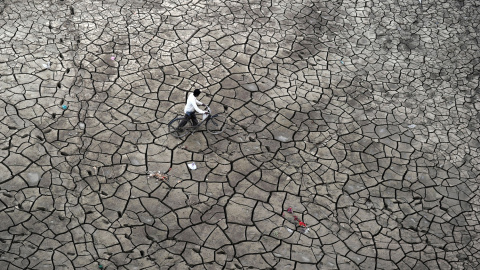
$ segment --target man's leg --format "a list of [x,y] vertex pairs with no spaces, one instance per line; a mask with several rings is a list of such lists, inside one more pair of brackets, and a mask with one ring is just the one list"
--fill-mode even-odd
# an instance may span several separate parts
[[191,118],[194,126],[197,126],[198,125],[198,121],[196,117],[195,113],[194,111],[191,115]]
[[180,123],[178,127],[179,128],[180,128],[184,127],[190,118],[189,114],[187,114],[189,113],[185,114],[184,118]]

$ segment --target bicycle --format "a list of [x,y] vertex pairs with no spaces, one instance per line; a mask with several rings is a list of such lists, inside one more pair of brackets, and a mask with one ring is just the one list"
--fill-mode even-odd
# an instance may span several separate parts
[[[223,132],[226,128],[228,123],[227,122],[227,117],[226,113],[218,113],[212,116],[211,110],[209,106],[205,106],[207,109],[208,114],[200,121],[195,127],[189,118],[190,127],[186,125],[180,128],[179,127],[180,123],[185,119],[185,116],[177,117],[172,120],[168,123],[168,130],[170,134],[177,138],[180,138],[194,132],[199,128],[202,123],[205,123],[207,131],[212,134],[219,134]],[[224,110],[227,111],[227,106],[224,106]]]

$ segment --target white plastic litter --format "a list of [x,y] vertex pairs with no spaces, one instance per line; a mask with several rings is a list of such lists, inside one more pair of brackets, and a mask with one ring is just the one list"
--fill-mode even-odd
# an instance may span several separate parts
[[45,63],[47,64],[43,64],[43,67],[46,68],[50,68],[50,62]]
[[415,124],[411,124],[407,126],[410,128],[414,128],[417,126]]
[[188,167],[192,170],[198,169],[197,168],[197,167],[195,163],[196,162],[191,162],[193,163],[188,164]]
[[287,231],[291,233],[294,231],[289,228],[287,228]]

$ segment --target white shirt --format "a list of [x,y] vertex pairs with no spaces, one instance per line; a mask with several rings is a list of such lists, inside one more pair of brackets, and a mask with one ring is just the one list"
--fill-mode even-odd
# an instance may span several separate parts
[[193,93],[190,93],[187,99],[187,102],[184,111],[185,114],[191,112],[197,111],[199,113],[203,114],[206,112],[198,108],[197,103],[198,105],[202,105],[204,104],[197,100]]

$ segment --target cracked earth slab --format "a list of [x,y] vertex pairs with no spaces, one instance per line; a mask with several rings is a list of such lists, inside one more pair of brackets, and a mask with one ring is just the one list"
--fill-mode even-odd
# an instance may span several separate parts
[[[6,0],[0,3],[0,269],[310,269],[476,269],[480,267],[479,119],[479,4],[475,1],[218,1],[27,1]],[[203,90],[202,100],[218,112],[227,104],[231,122],[226,132],[215,136],[201,130],[179,141],[168,134],[167,123],[182,112],[187,93],[196,87]],[[194,171],[187,167],[192,161],[198,166]]]

